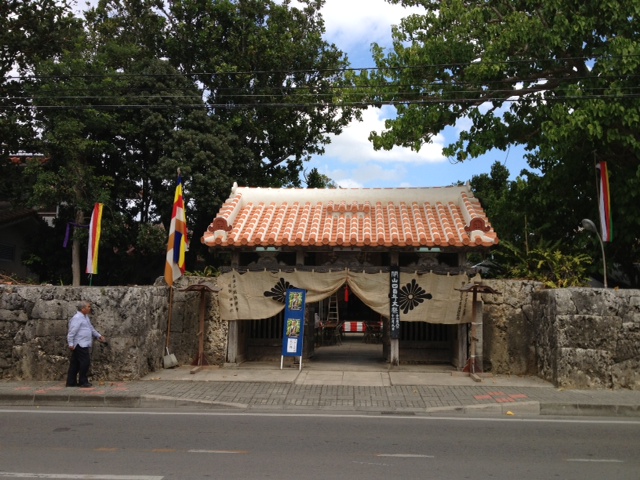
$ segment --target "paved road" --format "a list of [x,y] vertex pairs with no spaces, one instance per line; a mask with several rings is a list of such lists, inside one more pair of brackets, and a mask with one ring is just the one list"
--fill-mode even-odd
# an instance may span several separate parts
[[348,416],[306,412],[292,413],[171,411],[77,409],[65,412],[31,408],[26,410],[0,411],[0,423],[3,427],[0,454],[0,478],[31,478],[141,480],[222,478],[244,480],[258,478],[315,479],[458,478],[524,479],[561,478],[568,480],[637,479],[640,468],[640,421],[633,419],[567,419],[503,417],[431,417],[427,416],[354,414]]

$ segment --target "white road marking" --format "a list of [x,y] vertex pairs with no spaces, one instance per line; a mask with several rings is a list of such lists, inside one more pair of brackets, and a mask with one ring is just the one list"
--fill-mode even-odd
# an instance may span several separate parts
[[0,477],[19,478],[51,479],[59,479],[72,480],[77,479],[100,480],[162,480],[164,476],[129,475],[102,475],[80,474],[57,474],[35,473],[11,472],[0,472]]
[[188,453],[205,453],[224,454],[244,454],[248,453],[247,451],[233,450],[199,450],[193,449],[191,450],[187,450]]
[[582,419],[535,418],[469,417],[428,416],[414,415],[409,416],[401,415],[385,416],[370,414],[337,414],[315,413],[268,413],[246,412],[201,412],[167,411],[163,412],[151,411],[122,410],[116,411],[100,411],[76,410],[72,412],[68,410],[50,410],[40,409],[36,410],[16,409],[0,409],[0,413],[47,414],[66,414],[75,416],[85,413],[92,416],[98,415],[143,416],[208,416],[229,417],[236,416],[290,418],[294,417],[337,418],[352,418],[367,419],[372,421],[387,420],[405,420],[429,422],[449,421],[493,423],[491,422],[531,423],[593,424],[622,425],[640,425],[640,420],[634,419],[621,420],[612,418],[595,420],[586,418]]
[[604,463],[624,463],[624,461],[623,460],[613,459],[586,459],[576,458],[574,459],[568,459],[565,461],[572,462],[585,462]]
[[356,464],[360,465],[364,465],[383,466],[394,466],[391,464],[375,462],[367,462],[355,461],[350,462]]
[[431,455],[413,454],[376,454],[377,457],[390,457],[411,458],[435,458],[435,457]]

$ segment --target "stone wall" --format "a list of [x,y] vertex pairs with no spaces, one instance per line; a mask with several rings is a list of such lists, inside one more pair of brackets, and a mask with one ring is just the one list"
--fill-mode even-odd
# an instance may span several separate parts
[[[66,340],[68,321],[77,312],[76,305],[85,299],[93,304],[92,322],[95,328],[108,338],[108,347],[96,342],[92,352],[92,371],[94,380],[134,380],[162,368],[162,358],[165,354],[167,328],[169,317],[169,288],[165,285],[133,287],[85,287],[0,285],[0,378],[47,380],[64,380],[68,366],[69,352]],[[191,283],[199,283],[203,280],[197,277],[182,278],[175,285],[171,311],[170,352],[174,354],[180,364],[190,364],[197,358],[200,303],[201,293],[181,291]],[[226,325],[219,319],[217,297],[207,292],[204,296],[205,306],[205,358],[209,364],[223,364],[226,348]]]
[[621,388],[640,389],[640,290],[595,289],[587,288],[571,288],[555,290],[541,290],[532,295],[533,314],[537,324],[535,342],[538,375],[560,387],[583,389],[596,388]]
[[544,289],[541,283],[524,281],[484,280],[483,284],[490,286],[500,294],[483,294],[483,370],[497,374],[520,375],[537,375],[559,387],[584,389],[595,388],[619,388],[640,389],[640,291],[590,288]]
[[[484,370],[498,374],[537,375],[560,387],[575,388],[623,388],[640,389],[640,290],[571,289],[545,290],[538,282],[485,280],[499,294],[482,294],[483,306],[482,350]],[[109,347],[97,343],[93,351],[93,379],[98,380],[134,380],[162,368],[169,315],[169,289],[160,279],[155,286],[131,287],[73,287],[0,285],[0,378],[47,380],[64,380],[67,370],[69,353],[66,343],[67,321],[75,313],[78,301],[87,300],[94,304],[93,324],[100,332],[109,338]],[[223,365],[226,358],[228,324],[220,319],[216,294],[183,291],[188,285],[204,282],[202,277],[181,277],[175,285],[171,308],[170,350],[182,365],[192,364],[198,357],[200,302],[205,301],[204,357],[209,365]],[[207,285],[215,286],[214,279],[206,279]]]
[[536,351],[534,342],[537,323],[533,313],[532,304],[532,293],[544,287],[540,282],[505,280],[483,280],[483,284],[500,293],[496,294],[482,294],[483,308],[483,367],[485,371],[497,374],[512,375],[537,375]]

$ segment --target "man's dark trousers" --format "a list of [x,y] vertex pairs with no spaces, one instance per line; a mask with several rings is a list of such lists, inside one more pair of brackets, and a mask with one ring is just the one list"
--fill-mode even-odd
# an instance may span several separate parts
[[[90,366],[90,347],[81,347],[77,344],[71,354],[71,356],[66,385],[69,386],[85,385],[89,383],[88,378],[88,374]],[[78,374],[79,376],[79,383],[78,380]]]

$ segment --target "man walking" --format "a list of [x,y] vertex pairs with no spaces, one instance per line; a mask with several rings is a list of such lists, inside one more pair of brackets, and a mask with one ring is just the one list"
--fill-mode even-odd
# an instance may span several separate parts
[[67,339],[71,355],[66,385],[68,387],[79,386],[83,388],[88,388],[92,386],[88,380],[88,374],[91,360],[90,351],[94,336],[101,342],[107,341],[100,333],[95,330],[88,316],[91,311],[91,304],[88,302],[82,302],[77,306],[78,312],[70,319]]

